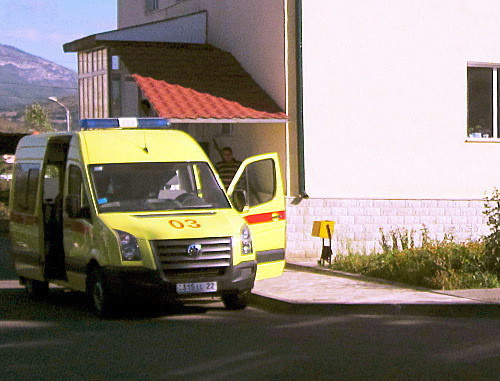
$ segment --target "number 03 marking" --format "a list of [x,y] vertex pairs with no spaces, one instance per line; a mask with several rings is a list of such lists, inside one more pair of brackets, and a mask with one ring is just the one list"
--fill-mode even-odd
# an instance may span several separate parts
[[184,229],[186,226],[190,228],[199,228],[202,226],[195,220],[184,220],[184,222],[182,222],[178,220],[169,220],[168,222],[170,225],[171,226],[176,229]]

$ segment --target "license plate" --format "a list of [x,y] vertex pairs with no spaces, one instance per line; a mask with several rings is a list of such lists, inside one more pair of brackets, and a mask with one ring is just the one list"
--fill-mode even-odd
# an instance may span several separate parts
[[184,283],[176,284],[176,289],[178,294],[198,293],[217,292],[217,282],[202,282],[200,283]]

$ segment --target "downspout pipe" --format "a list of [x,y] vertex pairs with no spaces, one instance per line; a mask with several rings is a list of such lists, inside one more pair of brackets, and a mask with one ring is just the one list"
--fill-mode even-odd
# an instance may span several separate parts
[[299,190],[298,194],[300,199],[307,198],[309,197],[306,192],[305,185],[305,168],[304,145],[304,129],[303,106],[303,70],[302,47],[302,0],[296,0],[295,3],[296,7],[295,11],[296,19],[296,96],[297,118],[297,142],[298,146],[297,148],[298,170],[298,184]]

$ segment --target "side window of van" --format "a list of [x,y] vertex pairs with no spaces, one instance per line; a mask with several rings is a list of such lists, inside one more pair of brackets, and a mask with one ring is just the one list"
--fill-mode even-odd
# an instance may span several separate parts
[[37,199],[38,181],[40,170],[38,164],[17,164],[15,168],[15,195],[14,210],[23,213],[34,214]]
[[85,190],[83,183],[83,178],[82,173],[79,167],[74,165],[70,165],[69,168],[68,191],[68,195],[77,195],[80,197],[81,203],[80,207],[88,207],[89,205],[88,199]]
[[266,159],[249,164],[246,168],[244,173],[236,185],[235,189],[244,190],[247,194],[249,199],[250,207],[256,206],[270,201],[274,198],[276,189],[276,184],[274,162],[272,159]]
[[43,198],[44,202],[53,202],[60,193],[59,186],[60,188],[60,170],[58,166],[52,165],[47,165],[45,169],[44,179],[43,194]]

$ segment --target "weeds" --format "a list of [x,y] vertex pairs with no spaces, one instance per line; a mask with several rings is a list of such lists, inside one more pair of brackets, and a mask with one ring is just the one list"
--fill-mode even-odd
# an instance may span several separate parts
[[[397,229],[386,233],[381,229],[380,245],[382,249],[382,253],[362,254],[352,253],[335,257],[332,268],[343,271],[353,272],[413,285],[435,289],[489,288],[494,287],[500,287],[498,268],[498,247],[486,239],[482,241],[471,241],[460,243],[455,242],[453,234],[449,233],[440,241],[431,239],[427,228],[424,226],[418,238],[416,230]],[[496,209],[495,221],[500,221],[500,202]],[[494,242],[500,242],[500,227],[496,237]],[[415,244],[419,237],[419,245]]]

